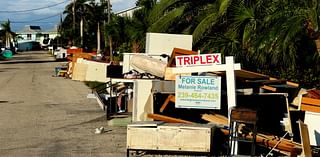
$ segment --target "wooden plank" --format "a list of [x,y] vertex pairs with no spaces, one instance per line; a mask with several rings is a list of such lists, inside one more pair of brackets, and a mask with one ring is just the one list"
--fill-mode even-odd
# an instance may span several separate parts
[[277,90],[277,88],[266,85],[264,85],[261,87],[260,88],[274,92],[278,91]]
[[156,150],[157,148],[157,128],[155,127],[129,127],[128,125],[127,132],[127,149],[147,149]]
[[156,120],[162,121],[170,123],[180,123],[193,124],[193,122],[188,121],[180,119],[175,118],[162,115],[156,114],[147,114],[148,118],[150,118]]
[[309,104],[320,107],[320,99],[315,99],[306,97],[302,97],[302,100],[301,100],[303,104]]
[[248,79],[269,79],[269,76],[258,73],[245,70],[240,70],[236,71],[236,76],[239,77],[245,78]]
[[167,67],[175,67],[176,63],[175,65],[175,58],[176,56],[187,55],[197,55],[198,53],[198,52],[187,50],[179,48],[174,48],[172,52],[171,56],[167,64]]
[[138,125],[134,124],[129,124],[127,130],[127,149],[154,150],[176,151],[193,152],[211,152],[212,145],[212,137],[214,133],[215,125],[207,125],[187,124],[183,125],[175,123],[173,124],[157,124],[151,123],[147,122],[147,124]]
[[301,101],[300,110],[307,111],[315,112],[319,112],[320,114],[320,99],[315,99],[306,97],[302,97]]
[[302,143],[302,150],[301,157],[311,157],[312,155],[311,151],[310,142],[309,136],[308,129],[307,125],[305,124],[300,120],[298,121],[299,125],[300,135]]
[[[258,133],[258,134],[256,137],[256,143],[263,146],[267,148],[272,148],[276,145],[278,145],[274,148],[279,150],[287,152],[293,154],[301,152],[301,145],[290,140],[284,139],[278,143],[280,139],[274,136],[265,135],[260,133]],[[220,129],[225,135],[229,135],[229,130],[225,129]],[[249,135],[245,137],[248,139],[250,139],[253,137]]]
[[[163,79],[168,80],[176,80],[176,73],[175,75],[172,71],[172,67],[166,67],[165,72],[165,78]],[[184,74],[179,74],[182,76],[191,76],[191,73],[186,73]]]
[[319,112],[320,114],[320,107],[316,107],[308,104],[301,104],[300,109],[300,110],[304,111]]
[[203,114],[202,116],[202,120],[203,119],[210,122],[217,124],[222,124],[220,125],[228,126],[228,118],[224,116],[216,114]]
[[286,80],[262,80],[258,82],[254,80],[246,80],[247,83],[254,83],[263,85],[276,84],[285,84],[286,82]]
[[297,87],[299,87],[299,84],[297,83],[292,82],[288,81],[285,83],[290,86]]
[[175,102],[175,96],[173,95],[169,95],[162,106],[161,105],[160,112],[162,113],[166,107],[169,103],[170,102]]
[[[160,150],[182,151],[199,152],[210,152],[211,148],[211,142],[215,141],[211,141],[213,133],[213,129],[208,127],[199,127],[193,126],[185,127],[177,125],[175,126],[168,126],[162,125],[158,127],[158,146]],[[193,138],[196,137],[198,138]]]

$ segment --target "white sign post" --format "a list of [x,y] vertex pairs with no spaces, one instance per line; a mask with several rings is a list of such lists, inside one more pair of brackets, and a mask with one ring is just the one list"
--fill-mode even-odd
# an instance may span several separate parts
[[[212,71],[210,72],[219,71],[226,71],[227,94],[228,111],[228,115],[229,122],[230,124],[230,109],[236,106],[236,93],[235,88],[236,90],[235,83],[235,70],[240,70],[242,66],[238,63],[235,64],[234,61],[233,56],[228,56],[226,57],[225,58],[225,64],[214,64],[208,65],[200,64],[200,66],[196,66],[184,67],[183,66],[174,68],[172,72],[176,74],[186,73],[201,72],[207,72]],[[236,152],[237,152],[238,145],[237,142],[230,147],[235,148]],[[193,65],[195,60],[193,57]],[[192,65],[190,60],[190,64],[188,65]],[[237,153],[233,154],[236,155]]]
[[238,63],[235,64],[234,61],[233,56],[229,56],[225,57],[225,61],[226,60],[225,64],[202,65],[200,66],[180,67],[173,68],[172,72],[176,74],[188,73],[201,72],[207,72],[222,71],[226,71],[227,94],[227,97],[228,109],[232,109],[231,108],[236,106],[236,93],[235,88],[236,90],[235,83],[235,70],[239,70],[241,69],[241,65]]

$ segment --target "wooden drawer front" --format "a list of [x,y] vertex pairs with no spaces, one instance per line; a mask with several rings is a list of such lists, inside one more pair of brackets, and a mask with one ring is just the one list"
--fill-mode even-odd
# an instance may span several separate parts
[[156,150],[158,146],[157,145],[157,128],[139,127],[129,127],[131,128],[127,128],[127,149],[141,149],[152,150]]
[[164,127],[160,126],[158,132],[158,141],[159,149],[162,150],[182,151],[201,152],[210,152],[211,142],[211,129],[209,128],[190,128],[168,127]]

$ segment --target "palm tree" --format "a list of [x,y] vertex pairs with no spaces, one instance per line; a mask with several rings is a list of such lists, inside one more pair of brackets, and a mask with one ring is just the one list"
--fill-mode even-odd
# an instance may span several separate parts
[[[65,9],[64,14],[67,14],[64,21],[63,22],[61,28],[62,28],[62,32],[65,36],[69,36],[73,42],[72,44],[75,45],[80,45],[82,48],[82,40],[84,37],[82,33],[85,32],[88,34],[87,30],[89,26],[88,20],[92,18],[90,15],[94,14],[89,11],[92,11],[90,4],[95,2],[92,0],[76,0],[67,5]],[[71,26],[74,25],[75,27]]]
[[5,44],[6,48],[11,48],[10,44],[11,42],[11,38],[12,40],[15,35],[15,33],[11,31],[11,28],[9,18],[7,21],[1,24],[1,29],[2,27],[1,31],[3,32],[6,45]]
[[319,75],[320,68],[319,63],[319,54],[316,50],[316,46],[315,41],[320,38],[319,25],[320,6],[318,0],[298,1],[287,0],[281,1],[255,0],[218,0],[214,1],[206,0],[202,1],[186,0],[161,0],[152,8],[148,17],[148,31],[157,32],[193,34],[193,48],[209,52],[220,52],[224,55],[234,55],[239,62],[243,63],[245,68],[257,71],[263,71],[268,73],[291,78],[300,78],[303,76],[287,76],[292,71],[301,71],[301,74],[305,73],[305,69],[311,69],[312,73]]

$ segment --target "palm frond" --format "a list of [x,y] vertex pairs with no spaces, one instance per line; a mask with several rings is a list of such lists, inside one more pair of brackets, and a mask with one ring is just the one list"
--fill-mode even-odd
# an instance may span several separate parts
[[183,14],[185,7],[179,7],[181,8],[177,8],[169,12],[164,16],[159,19],[159,20],[152,24],[148,30],[148,31],[153,32],[165,32],[174,21]]
[[202,39],[200,38],[203,38],[205,34],[208,30],[209,29],[215,24],[216,24],[217,20],[217,14],[215,13],[211,13],[213,14],[210,14],[200,22],[194,30],[192,34],[193,36],[193,45],[194,45],[200,40]]
[[[148,21],[152,24],[158,20],[164,15],[166,11],[170,9],[171,5],[172,6],[176,3],[181,1],[183,0],[161,0],[151,11],[148,18],[149,19]],[[174,9],[173,7],[172,9]]]
[[219,16],[220,16],[224,15],[227,11],[227,8],[228,10],[230,3],[231,5],[232,0],[220,0],[219,3],[220,7],[219,8]]

